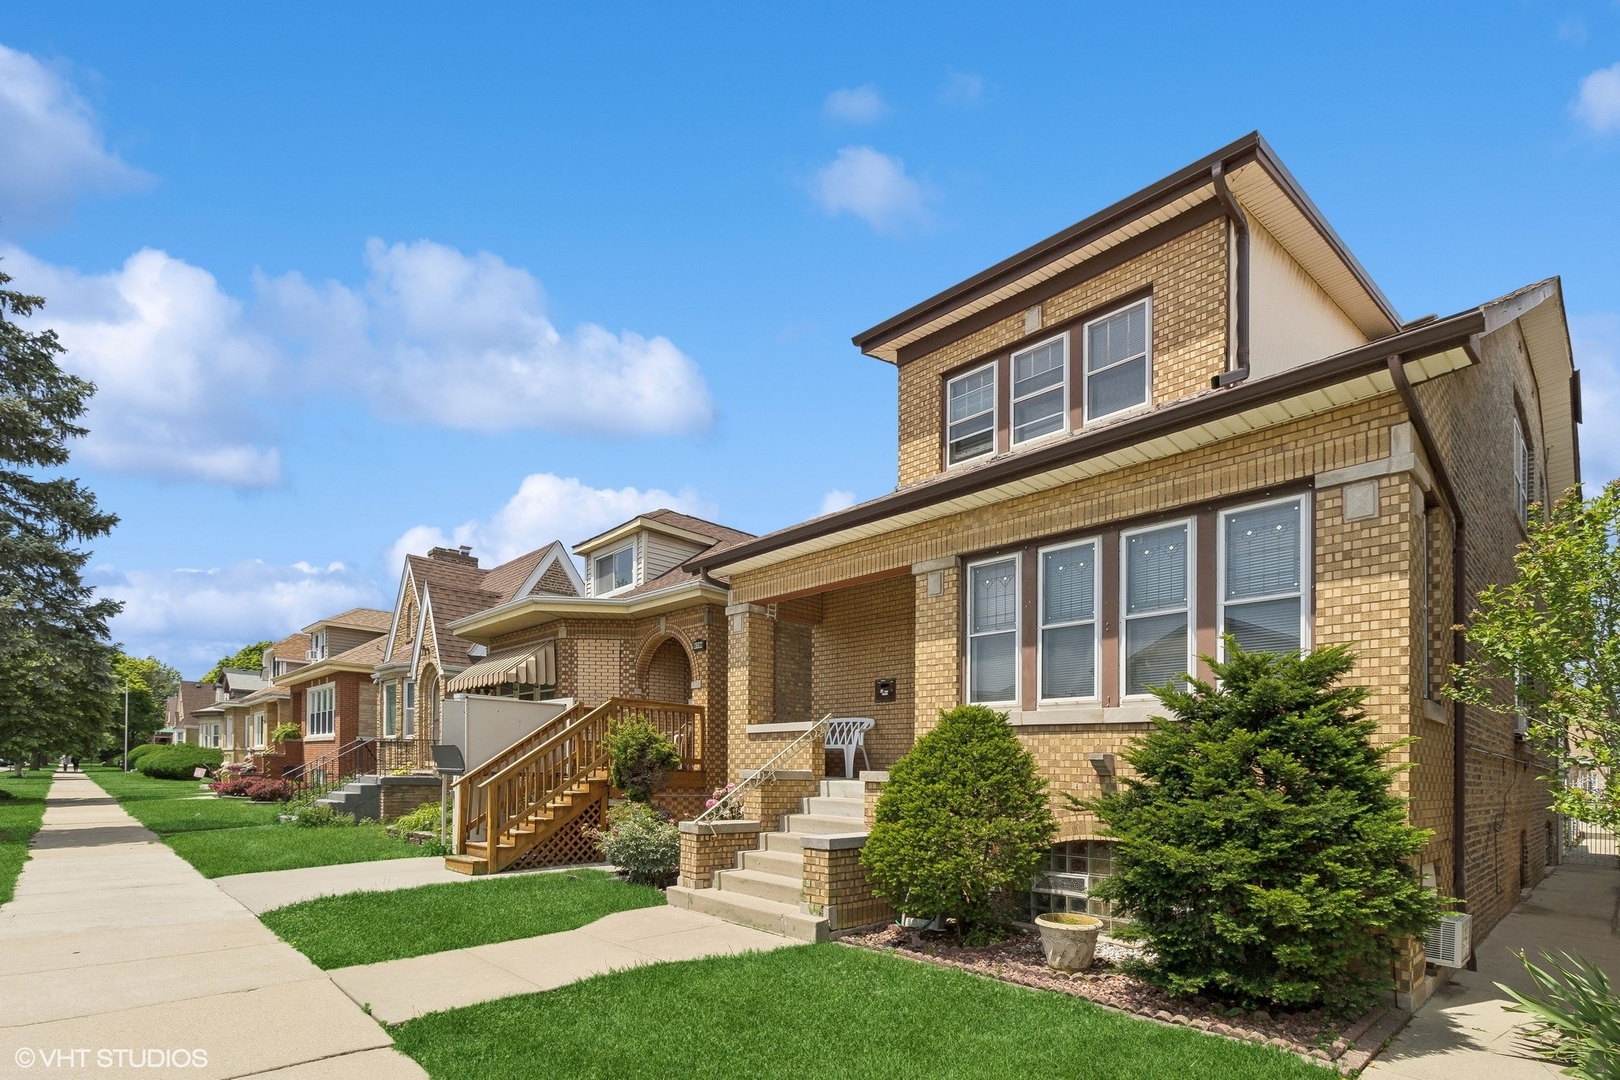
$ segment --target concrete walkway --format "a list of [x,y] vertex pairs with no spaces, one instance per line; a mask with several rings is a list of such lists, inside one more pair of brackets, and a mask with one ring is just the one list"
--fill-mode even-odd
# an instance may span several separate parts
[[426,1077],[419,1066],[393,1049],[388,1034],[303,956],[277,939],[239,902],[222,892],[164,845],[82,773],[58,774],[13,901],[0,908],[0,1077],[115,1075],[133,1065],[150,1069],[144,1075],[219,1078],[246,1076],[383,1080]]
[[1523,993],[1535,991],[1516,955],[1523,949],[1541,967],[1540,952],[1579,954],[1620,979],[1620,937],[1611,923],[1620,887],[1620,868],[1567,864],[1552,874],[1476,947],[1478,971],[1460,971],[1419,1009],[1407,1027],[1363,1074],[1385,1080],[1541,1080],[1562,1075],[1559,1068],[1529,1054],[1520,1044],[1515,1029],[1527,1019],[1521,1014],[1503,1011],[1512,1001],[1494,985],[1500,981]]
[[614,913],[580,929],[531,938],[330,971],[331,979],[355,1001],[370,1006],[372,1015],[390,1025],[428,1013],[515,995],[552,989],[593,975],[655,963],[794,946],[800,943],[677,907],[659,906]]
[[[256,914],[284,906],[321,897],[368,891],[389,891],[433,884],[453,884],[496,880],[512,876],[514,872],[476,877],[447,870],[442,856],[374,861],[226,876],[213,879],[214,884]],[[559,866],[515,873],[543,873],[564,872],[584,868],[612,870],[608,864],[589,864],[585,866]]]

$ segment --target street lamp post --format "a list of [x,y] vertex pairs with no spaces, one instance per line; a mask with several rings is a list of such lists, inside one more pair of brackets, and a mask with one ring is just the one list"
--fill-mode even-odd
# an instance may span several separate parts
[[129,769],[128,759],[129,745],[129,683],[126,677],[124,689],[124,738],[123,771],[127,773]]

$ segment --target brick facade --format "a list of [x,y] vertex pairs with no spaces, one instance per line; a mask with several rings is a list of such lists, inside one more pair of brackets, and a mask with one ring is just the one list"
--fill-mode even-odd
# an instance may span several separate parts
[[863,841],[828,837],[806,837],[803,852],[803,886],[801,906],[807,913],[827,916],[830,930],[838,931],[890,921],[895,917],[894,909],[885,901],[875,896],[869,879],[859,860]]

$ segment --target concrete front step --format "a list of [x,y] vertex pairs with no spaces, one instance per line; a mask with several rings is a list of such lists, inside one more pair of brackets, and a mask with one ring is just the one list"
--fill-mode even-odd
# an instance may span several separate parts
[[859,822],[864,822],[865,808],[864,799],[850,799],[835,797],[811,797],[801,800],[804,812],[809,815],[847,818]]
[[714,887],[723,892],[741,893],[794,906],[799,903],[803,886],[802,877],[786,877],[749,869],[717,870],[713,876]]
[[798,847],[791,851],[781,850],[746,850],[738,853],[740,868],[789,878],[802,882],[803,872],[803,858]]
[[863,820],[854,820],[849,817],[812,814],[788,814],[781,818],[781,832],[805,835],[837,835],[867,832]]
[[865,783],[861,780],[823,780],[820,784],[820,796],[827,797],[860,800],[864,802],[865,792]]
[[745,894],[714,889],[691,889],[680,886],[672,886],[666,890],[667,901],[672,905],[711,915],[729,922],[750,926],[793,939],[809,942],[827,941],[830,935],[829,921],[824,917],[811,915],[799,910],[796,904],[790,905]]

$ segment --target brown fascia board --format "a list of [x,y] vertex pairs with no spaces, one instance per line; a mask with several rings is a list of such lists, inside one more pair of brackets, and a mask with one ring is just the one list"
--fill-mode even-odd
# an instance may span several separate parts
[[1011,455],[990,464],[927,481],[833,514],[790,527],[708,556],[699,554],[683,565],[706,573],[783,548],[1099,456],[1227,415],[1234,414],[1385,369],[1389,355],[1421,357],[1461,344],[1471,349],[1470,339],[1485,329],[1483,310],[1477,308],[1442,319],[1430,321],[1345,352],[1262,379],[1254,379],[1167,406],[1143,416]]
[[1005,260],[853,337],[854,344],[865,354],[906,332],[990,293],[1135,219],[1158,209],[1210,182],[1210,169],[1220,161],[1228,173],[1251,160],[1258,160],[1383,310],[1393,327],[1403,323],[1391,304],[1257,130]]

